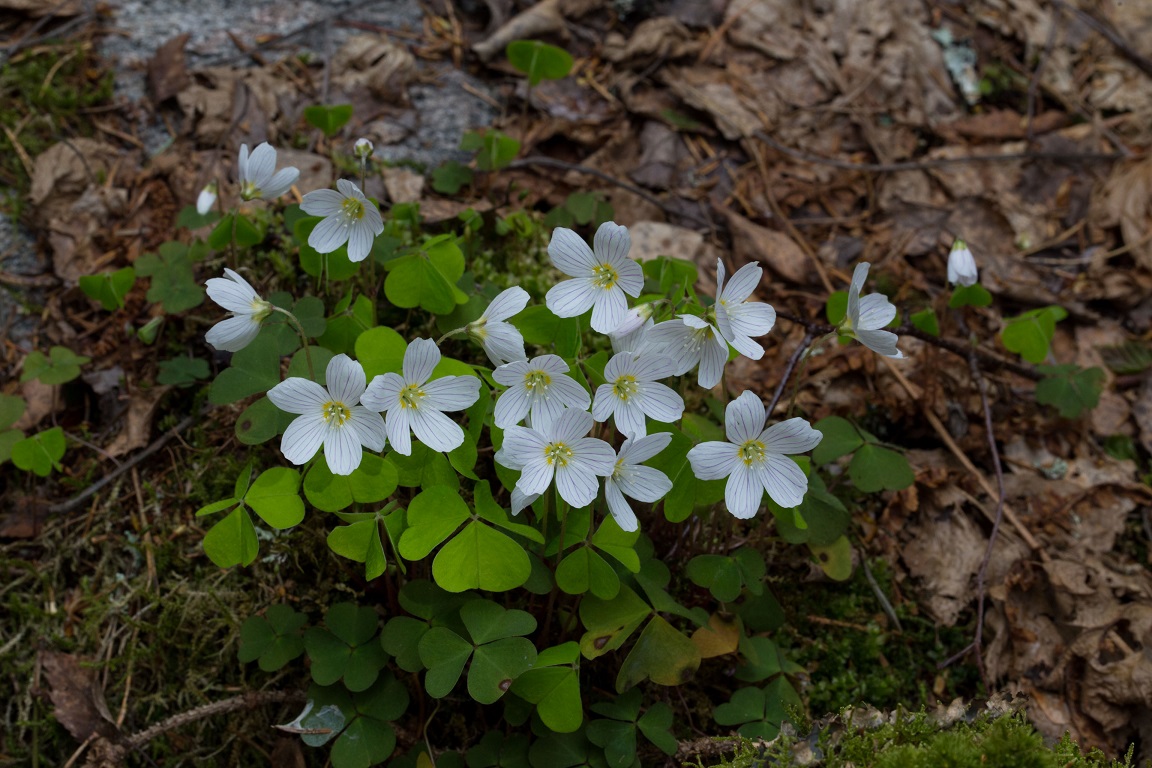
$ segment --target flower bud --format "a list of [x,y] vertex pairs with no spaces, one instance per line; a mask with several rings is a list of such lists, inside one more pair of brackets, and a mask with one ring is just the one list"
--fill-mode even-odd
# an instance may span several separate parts
[[362,162],[366,162],[373,153],[374,149],[372,142],[365,138],[359,138],[354,145],[354,154]]
[[209,213],[217,200],[217,183],[214,181],[208,183],[200,192],[196,204],[197,212],[202,216]]
[[967,287],[976,283],[978,279],[978,270],[973,256],[967,245],[963,240],[957,239],[953,245],[949,256],[947,270],[947,278],[950,283],[960,286]]

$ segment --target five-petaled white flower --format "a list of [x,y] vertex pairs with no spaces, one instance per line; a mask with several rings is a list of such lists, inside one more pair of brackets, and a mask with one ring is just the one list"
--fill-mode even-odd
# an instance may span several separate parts
[[512,287],[502,292],[494,298],[480,318],[468,324],[465,328],[467,335],[482,346],[494,366],[498,366],[514,361],[527,359],[523,336],[515,326],[505,321],[523,310],[529,299],[529,294],[520,287]]
[[705,389],[710,389],[718,384],[722,377],[724,368],[728,358],[728,346],[717,328],[702,318],[693,315],[683,314],[677,318],[656,324],[644,336],[645,345],[658,345],[658,349],[673,360],[673,375],[682,375],[698,365],[698,384]]
[[497,400],[494,412],[494,424],[503,430],[519,423],[530,414],[532,427],[540,429],[560,415],[565,408],[587,410],[591,401],[589,393],[573,379],[565,374],[571,369],[559,356],[548,354],[528,360],[514,361],[499,367],[493,372],[493,380],[508,387]]
[[299,169],[289,166],[276,172],[276,150],[265,141],[255,148],[250,155],[246,144],[241,145],[238,161],[238,176],[241,197],[245,200],[261,199],[272,200],[287,192],[299,177]]
[[839,329],[840,333],[852,336],[869,348],[881,355],[893,358],[903,358],[903,354],[896,346],[898,339],[896,334],[883,329],[895,318],[897,311],[884,294],[870,294],[861,298],[860,292],[866,279],[870,265],[865,261],[856,266],[848,293],[847,313]]
[[382,233],[384,227],[381,214],[376,205],[366,198],[361,190],[351,181],[341,179],[337,181],[338,191],[329,189],[315,190],[304,195],[301,209],[309,215],[326,217],[313,228],[307,243],[319,253],[329,253],[348,242],[347,254],[350,261],[357,262],[364,260],[370,252],[375,237]]
[[717,298],[715,306],[716,325],[722,336],[741,354],[753,360],[760,360],[765,352],[761,345],[753,341],[751,337],[764,335],[770,332],[775,323],[776,315],[774,308],[764,303],[746,301],[758,285],[763,271],[759,264],[749,263],[739,269],[725,287],[725,270],[722,260],[717,260]]
[[268,391],[267,396],[281,410],[299,415],[288,427],[283,435],[281,447],[285,458],[298,465],[310,460],[323,444],[325,457],[332,474],[349,475],[359,466],[363,454],[361,446],[377,452],[384,450],[386,442],[385,422],[381,415],[359,404],[364,393],[366,376],[362,366],[341,353],[331,359],[326,370],[327,388],[309,379],[290,377]]
[[200,192],[197,199],[196,206],[197,213],[202,216],[208,214],[217,200],[218,192],[217,182],[213,181],[207,184]]
[[764,490],[780,507],[791,508],[800,505],[807,490],[807,476],[788,455],[806,452],[819,444],[822,435],[801,418],[792,418],[765,428],[766,410],[758,396],[746,390],[727,405],[725,417],[727,442],[714,441],[701,443],[690,450],[687,456],[696,477],[702,480],[728,479],[725,491],[725,501],[728,509],[736,518],[747,519],[753,517],[760,506]]
[[596,421],[603,422],[614,415],[616,428],[627,437],[643,437],[646,433],[645,416],[659,422],[671,423],[681,418],[684,408],[684,402],[680,395],[657,380],[673,375],[673,362],[669,357],[658,353],[642,353],[622,352],[613,356],[604,367],[605,383],[597,388],[591,413]]
[[947,268],[947,276],[948,282],[965,287],[975,284],[978,279],[978,269],[973,255],[965,242],[958,238],[952,246],[949,256]]
[[628,257],[630,238],[627,228],[606,221],[598,229],[594,238],[594,248],[590,249],[583,239],[572,230],[560,227],[555,229],[548,247],[549,256],[556,268],[575,279],[563,281],[550,289],[546,295],[546,306],[559,317],[575,317],[592,308],[591,327],[600,333],[611,334],[624,322],[628,309],[625,294],[636,298],[643,287],[643,274],[640,265]]
[[432,339],[415,339],[408,345],[403,358],[402,375],[391,372],[375,376],[360,400],[373,410],[386,412],[387,437],[396,451],[403,455],[411,455],[411,431],[424,444],[436,451],[447,452],[459,447],[464,442],[464,433],[461,427],[444,415],[443,411],[459,411],[470,407],[478,398],[480,380],[473,376],[446,376],[433,381],[428,381],[442,356]]
[[227,278],[212,278],[206,281],[207,292],[210,298],[234,315],[214,325],[205,335],[206,341],[218,350],[235,352],[245,347],[258,335],[262,321],[275,309],[271,303],[263,299],[243,277],[229,268],[223,268]]
[[624,531],[635,531],[638,527],[637,517],[624,497],[627,496],[642,502],[653,503],[667,494],[673,484],[664,473],[654,468],[640,465],[640,462],[650,459],[665,449],[672,439],[672,433],[659,432],[637,439],[626,439],[621,447],[612,472],[604,481],[605,495],[610,512],[617,523]]
[[543,493],[554,479],[560,496],[573,507],[586,507],[596,498],[598,487],[597,477],[612,475],[617,457],[610,445],[599,439],[586,437],[593,424],[592,416],[585,410],[566,409],[555,419],[540,429],[512,426],[505,431],[502,447],[495,459],[504,466],[522,471],[515,487],[526,497]]

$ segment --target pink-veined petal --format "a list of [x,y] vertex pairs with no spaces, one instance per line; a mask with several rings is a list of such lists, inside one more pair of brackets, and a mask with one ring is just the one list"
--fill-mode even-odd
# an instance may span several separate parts
[[866,280],[870,265],[866,262],[862,262],[855,267],[851,283],[848,290],[847,317],[854,327],[859,317],[859,301],[860,293]]
[[652,458],[666,448],[671,442],[673,435],[669,432],[657,432],[638,439],[625,441],[618,454],[618,458],[623,460],[627,464],[637,464]]
[[591,400],[589,393],[584,387],[570,377],[559,373],[553,379],[548,389],[547,396],[558,400],[563,406],[585,410],[589,407]]
[[277,171],[266,183],[261,189],[261,197],[267,200],[271,200],[281,196],[289,190],[299,177],[300,173],[297,168],[289,166]]
[[547,442],[541,434],[532,429],[517,426],[513,426],[506,429],[501,450],[504,460],[504,465],[516,469],[520,468],[538,456],[543,456]]
[[764,444],[764,448],[767,453],[782,454],[801,454],[813,449],[819,444],[823,436],[821,432],[813,428],[804,418],[795,417],[770,426],[761,433],[758,439]]
[[309,235],[308,245],[321,254],[331,253],[347,242],[350,231],[342,214],[326,217],[318,223]]
[[[552,442],[561,442],[571,445],[587,435],[593,426],[593,416],[585,410],[567,409],[558,416],[545,435]],[[616,456],[613,452],[613,462]]]
[[896,307],[882,294],[877,293],[861,297],[859,304],[859,317],[855,324],[855,330],[876,330],[885,328],[895,317],[897,313]]
[[340,426],[330,426],[324,438],[324,455],[330,469],[334,475],[349,475],[358,467],[361,462],[363,454],[361,440],[354,426],[349,421]]
[[598,262],[615,265],[627,259],[631,244],[630,234],[627,227],[609,221],[601,224],[594,235],[593,248]]
[[590,277],[593,269],[597,266],[599,262],[592,250],[578,234],[567,228],[557,227],[553,232],[548,248],[548,252],[554,266],[565,274],[575,277]]
[[586,277],[577,277],[559,283],[551,288],[546,295],[546,307],[560,318],[577,317],[592,308],[601,289],[594,286],[591,279]]
[[517,314],[525,308],[530,297],[525,290],[517,286],[513,286],[498,294],[488,306],[483,315],[488,321],[503,321]]
[[305,463],[313,457],[322,445],[328,429],[327,423],[318,411],[297,418],[290,423],[282,438],[281,449],[286,459],[292,463],[298,465]]
[[395,408],[399,402],[399,394],[404,385],[403,379],[396,373],[391,372],[375,376],[360,397],[360,402],[374,411],[380,412]]
[[341,214],[344,196],[332,189],[320,189],[305,193],[300,207],[303,212],[311,216],[326,217]]
[[348,243],[348,260],[354,263],[362,261],[370,254],[374,239],[371,225],[365,221],[361,220],[350,225]]
[[635,298],[639,296],[643,288],[644,280],[642,266],[631,259],[627,259],[616,265],[617,273],[617,286],[627,294]]
[[698,384],[705,389],[710,389],[716,386],[722,378],[724,367],[728,358],[728,345],[722,341],[719,336],[715,335],[703,342],[698,373]]
[[618,288],[598,289],[594,301],[591,322],[592,328],[601,334],[612,334],[624,321],[628,311],[626,298],[622,290]]
[[354,425],[362,443],[371,450],[377,452],[383,451],[386,445],[387,434],[384,419],[382,415],[363,406],[356,406],[351,408],[351,420]]
[[646,433],[646,425],[645,414],[637,400],[633,398],[627,401],[617,399],[614,411],[615,424],[618,431],[627,437],[632,438],[643,437]]
[[595,475],[580,463],[575,461],[570,461],[567,465],[557,466],[555,472],[556,485],[559,495],[570,505],[577,508],[588,506],[596,497],[598,485]]
[[422,407],[427,406],[439,411],[458,411],[465,410],[476,402],[479,397],[480,379],[474,376],[447,376],[427,383],[423,387],[426,397],[422,403]]
[[672,488],[672,482],[664,473],[654,468],[640,465],[633,465],[627,471],[621,472],[617,482],[622,492],[634,499],[647,503],[653,503],[664,497]]
[[347,354],[340,354],[333,357],[328,364],[326,370],[326,378],[327,388],[333,399],[350,407],[358,402],[366,387],[366,375],[361,364],[352,360]]
[[490,321],[486,326],[486,335],[483,342],[483,347],[491,362],[496,366],[513,361],[526,360],[525,343],[521,332],[512,324],[500,321]]
[[316,382],[299,377],[291,377],[279,383],[266,393],[268,397],[278,408],[289,413],[300,414],[314,414],[319,418],[324,405],[331,399],[327,390]]
[[527,392],[523,386],[515,386],[504,391],[497,399],[494,412],[494,424],[501,429],[506,429],[520,423],[528,415],[531,405]]
[[747,300],[757,288],[762,278],[763,270],[759,264],[748,263],[735,272],[719,297],[725,299],[729,305],[739,304]]
[[261,323],[251,314],[238,314],[215,324],[205,335],[205,340],[216,349],[224,351],[237,352],[245,347],[254,340],[259,333]]
[[655,382],[646,382],[641,387],[638,405],[647,416],[658,422],[669,423],[675,422],[682,417],[685,405],[681,396],[673,390],[665,385]]
[[758,439],[764,428],[766,419],[765,406],[758,396],[750,391],[746,390],[728,404],[725,411],[725,431],[727,439],[732,443],[738,446],[750,440]]
[[461,445],[465,438],[462,428],[438,410],[425,407],[411,409],[410,419],[412,428],[417,438],[423,443],[434,450],[441,452],[447,452],[453,450]]
[[749,467],[742,462],[738,462],[730,475],[725,488],[725,502],[728,509],[734,516],[740,519],[750,519],[755,515],[760,506],[763,494],[763,489],[759,480],[753,473]]
[[605,480],[605,496],[610,513],[622,530],[631,532],[638,529],[638,519],[614,481],[610,477]]
[[543,493],[552,481],[554,474],[554,466],[546,462],[542,453],[539,457],[534,457],[523,465],[521,469],[521,475],[516,485],[525,495],[538,495]]
[[247,168],[248,173],[247,177],[261,192],[263,197],[264,191],[272,177],[275,170],[276,156],[276,151],[269,143],[263,142],[254,149],[249,157]]
[[898,339],[897,334],[882,330],[856,330],[854,334],[857,339],[868,348],[881,355],[897,359],[904,358],[903,354],[896,346]]
[[595,474],[601,476],[611,475],[614,470],[617,458],[616,453],[608,443],[597,438],[591,438],[585,437],[568,443],[574,452],[573,461],[579,463]]
[[694,474],[699,480],[716,480],[729,476],[738,462],[738,448],[729,442],[711,441],[702,443],[692,448],[687,455]]
[[498,367],[493,373],[493,378],[496,382],[505,386],[515,386],[523,383],[525,374],[530,370],[528,361],[524,360],[515,360],[507,363]]
[[609,384],[603,384],[597,388],[593,402],[591,412],[594,419],[598,422],[604,422],[614,414],[617,399],[613,392],[613,387]]
[[397,407],[389,411],[386,418],[386,428],[388,441],[394,450],[402,455],[411,456],[411,438],[410,409]]
[[407,383],[421,385],[430,378],[434,369],[441,359],[441,354],[434,340],[418,338],[412,341],[406,349],[403,360],[403,377]]
[[807,477],[797,464],[786,456],[767,454],[763,462],[756,471],[757,486],[766,490],[773,501],[784,508],[794,508],[802,502],[807,489]]

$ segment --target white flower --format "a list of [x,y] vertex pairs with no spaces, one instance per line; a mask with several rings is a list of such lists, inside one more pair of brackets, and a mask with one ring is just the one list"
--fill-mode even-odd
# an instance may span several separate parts
[[283,435],[281,447],[285,458],[298,465],[310,460],[322,444],[329,468],[335,475],[349,475],[358,467],[363,456],[361,446],[377,452],[382,451],[386,443],[385,423],[380,414],[358,404],[365,389],[366,376],[362,365],[341,353],[331,359],[326,370],[326,388],[313,381],[297,377],[288,378],[268,391],[267,396],[281,410],[299,415],[288,427]]
[[276,150],[265,141],[255,148],[250,157],[246,143],[241,145],[238,162],[238,173],[241,197],[245,200],[259,199],[272,200],[287,192],[299,177],[299,169],[289,166],[276,172]]
[[611,345],[614,353],[629,351],[638,351],[642,349],[649,349],[648,345],[643,346],[645,335],[654,325],[652,318],[654,311],[652,303],[643,303],[629,310],[623,323],[609,336]]
[[359,138],[354,145],[354,154],[363,164],[370,158],[374,151],[374,147],[371,141],[365,138]]
[[391,372],[374,377],[360,401],[375,411],[386,411],[387,436],[394,449],[402,455],[411,455],[411,431],[424,444],[436,451],[447,452],[459,447],[464,442],[464,433],[461,427],[444,415],[443,411],[459,411],[470,407],[478,398],[480,380],[473,376],[446,376],[433,381],[428,381],[441,358],[440,350],[432,339],[415,339],[408,345],[403,358],[402,376]]
[[208,183],[199,193],[196,204],[196,211],[202,216],[208,214],[214,205],[217,199],[218,190],[217,183],[214,181]]
[[527,359],[523,336],[515,326],[504,321],[523,310],[529,299],[529,294],[520,287],[512,287],[502,292],[493,299],[481,317],[466,326],[465,330],[469,337],[481,344],[493,365],[498,366],[514,361]]
[[697,478],[704,480],[728,479],[725,492],[725,502],[730,512],[738,518],[749,519],[758,511],[764,490],[780,507],[791,508],[801,504],[807,489],[807,476],[787,455],[806,452],[819,444],[823,435],[801,418],[792,418],[765,429],[766,409],[759,398],[748,390],[727,405],[725,417],[727,442],[712,441],[699,444],[689,451],[687,457]]
[[663,472],[651,467],[641,466],[640,462],[650,459],[666,448],[672,438],[672,433],[660,432],[637,439],[628,439],[622,444],[612,473],[604,481],[605,495],[609,509],[615,520],[624,531],[635,531],[638,527],[637,518],[624,497],[627,496],[645,503],[653,503],[668,493],[673,484]]
[[654,344],[659,346],[659,350],[673,360],[673,375],[682,375],[698,365],[698,384],[707,390],[715,387],[721,379],[728,356],[728,346],[716,327],[698,316],[683,314],[675,319],[656,324],[644,337],[645,345]]
[[860,293],[866,278],[870,265],[864,261],[856,266],[848,293],[848,300],[846,317],[839,328],[840,332],[854,337],[867,347],[884,356],[894,358],[903,358],[903,354],[895,347],[899,336],[883,329],[895,318],[897,310],[883,294],[871,294],[861,298]]
[[975,284],[978,279],[978,270],[973,255],[964,240],[957,239],[953,245],[949,255],[947,270],[947,276],[948,282],[965,287]]
[[494,413],[494,424],[502,430],[517,424],[530,414],[532,426],[540,429],[560,415],[565,408],[587,410],[591,401],[589,393],[573,379],[565,374],[571,369],[559,356],[548,354],[528,360],[514,361],[499,367],[493,372],[493,380],[508,387],[497,400]]
[[262,321],[275,309],[271,303],[262,299],[259,295],[243,277],[229,268],[223,268],[227,278],[212,278],[206,281],[207,292],[210,298],[234,315],[214,325],[205,335],[206,341],[218,350],[235,352],[245,347],[258,335]]
[[592,308],[591,326],[595,331],[607,334],[613,333],[624,321],[628,309],[626,295],[637,297],[643,287],[643,274],[640,265],[628,257],[630,238],[627,228],[606,221],[597,229],[592,250],[574,231],[564,228],[555,228],[548,249],[549,256],[558,270],[576,279],[563,281],[549,290],[546,296],[546,305],[553,313],[562,318],[578,316]]
[[750,338],[764,335],[771,331],[776,319],[776,312],[769,304],[746,301],[759,284],[763,270],[758,264],[750,263],[739,269],[725,287],[725,270],[722,260],[717,260],[717,298],[715,306],[716,325],[724,339],[732,344],[740,354],[754,360],[760,360],[764,353],[763,347]]
[[370,252],[374,238],[383,232],[384,226],[380,212],[376,205],[369,201],[355,184],[345,179],[341,179],[336,182],[339,191],[328,189],[315,190],[304,195],[301,209],[309,215],[326,217],[315,226],[309,236],[308,244],[318,252],[323,254],[332,252],[347,242],[348,259],[353,262],[363,261]]
[[505,430],[503,445],[496,458],[502,465],[522,471],[515,487],[526,497],[542,494],[555,479],[557,491],[566,502],[574,507],[588,506],[596,498],[598,487],[597,478],[613,474],[616,458],[612,447],[602,440],[586,437],[593,424],[592,416],[587,411],[568,409],[541,429],[513,426]]
[[645,416],[659,422],[672,423],[683,415],[684,402],[681,396],[657,380],[673,375],[673,361],[666,355],[648,352],[637,355],[631,352],[622,352],[613,356],[604,368],[605,383],[597,388],[591,413],[596,421],[603,422],[614,416],[616,428],[627,437],[643,437],[646,433]]

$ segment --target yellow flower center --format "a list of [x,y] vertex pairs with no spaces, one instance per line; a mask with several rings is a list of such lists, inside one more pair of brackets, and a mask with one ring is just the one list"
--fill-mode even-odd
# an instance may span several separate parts
[[365,209],[363,204],[358,198],[345,198],[341,204],[343,214],[346,219],[362,219],[365,214]]
[[621,458],[616,461],[612,475],[612,479],[616,480],[620,478],[622,474],[622,469],[624,465],[624,460]]
[[550,465],[555,465],[561,467],[566,466],[574,455],[574,451],[563,442],[556,442],[545,445],[544,452],[545,461]]
[[765,455],[765,445],[760,441],[755,439],[747,441],[741,445],[738,451],[739,456],[746,466],[750,466],[754,463],[762,463]]
[[248,201],[257,198],[261,196],[261,190],[251,181],[244,181],[241,187],[241,195],[242,199]]
[[543,392],[551,383],[551,378],[544,370],[533,370],[525,374],[525,386],[529,393],[538,391]]
[[613,384],[613,392],[616,397],[623,401],[627,401],[639,392],[639,387],[633,375],[626,374],[619,377]]
[[344,403],[336,401],[328,401],[322,407],[322,416],[325,421],[331,424],[334,422],[335,426],[342,426],[351,416],[351,411]]
[[411,408],[415,409],[419,407],[419,402],[427,395],[417,384],[410,384],[401,389],[399,396],[399,400],[401,408]]
[[616,270],[608,264],[600,264],[592,269],[593,275],[592,280],[593,286],[606,290],[610,289],[615,286],[619,276]]

